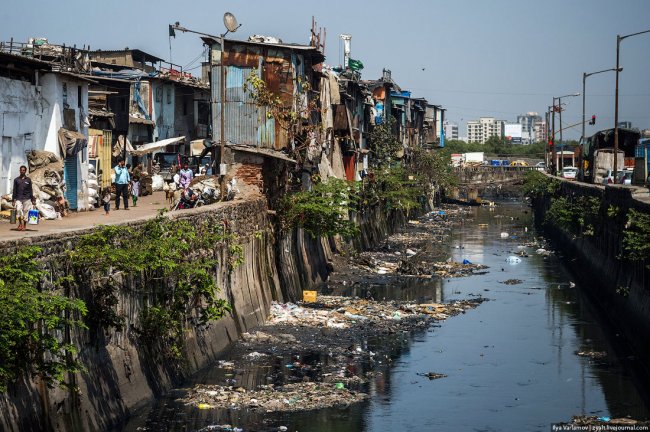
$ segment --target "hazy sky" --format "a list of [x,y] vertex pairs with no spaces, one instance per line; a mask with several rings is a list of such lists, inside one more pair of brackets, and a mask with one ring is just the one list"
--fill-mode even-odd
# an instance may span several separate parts
[[[650,29],[650,0],[560,0],[532,1],[488,0],[312,1],[257,0],[225,1],[114,0],[101,2],[72,0],[49,1],[24,0],[18,1],[2,0],[5,4],[0,15],[0,37],[7,41],[11,38],[25,41],[30,37],[46,37],[53,43],[108,49],[137,48],[169,60],[168,24],[178,21],[187,28],[213,34],[223,32],[222,16],[225,11],[231,11],[243,25],[233,37],[243,40],[252,34],[275,35],[287,42],[308,43],[312,14],[327,31],[326,62],[333,65],[341,63],[340,33],[352,34],[352,57],[364,62],[363,78],[378,79],[383,67],[392,70],[393,78],[401,87],[448,109],[447,118],[460,124],[460,136],[466,135],[465,122],[486,115],[514,122],[518,114],[534,110],[542,115],[554,97],[582,91],[582,73],[614,68],[616,59],[616,34],[624,35]],[[621,45],[620,121],[632,121],[634,127],[650,128],[650,37],[649,33],[624,40]],[[587,127],[587,135],[614,124],[615,73],[609,72],[587,78],[587,115],[597,114],[597,125]],[[202,56],[203,48],[197,35],[179,33],[171,42],[173,63],[193,67],[190,62]],[[563,120],[565,125],[581,122],[582,97],[567,98]],[[565,130],[565,138],[579,138],[580,126]]]

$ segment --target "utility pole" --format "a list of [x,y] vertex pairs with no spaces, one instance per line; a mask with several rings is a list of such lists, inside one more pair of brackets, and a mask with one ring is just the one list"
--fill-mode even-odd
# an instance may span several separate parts
[[614,165],[613,169],[614,175],[614,181],[616,181],[618,168],[617,163],[619,142],[618,135],[618,131],[619,103],[619,72],[622,70],[619,63],[620,57],[620,42],[625,39],[634,36],[647,33],[650,33],[650,30],[647,30],[639,32],[622,36],[617,35],[616,66],[616,76],[615,99],[615,117],[614,140]]
[[556,161],[557,159],[556,155],[555,136],[555,113],[556,109],[555,104],[555,100],[553,100],[552,123],[552,133],[551,137],[552,153],[552,164],[551,162],[552,170],[552,175],[556,175],[557,173]]
[[[225,198],[226,187],[225,182],[226,167],[225,162],[225,110],[226,88],[226,72],[224,63],[225,41],[225,36],[230,32],[234,32],[242,25],[237,23],[236,18],[231,13],[226,12],[223,19],[226,32],[217,37],[213,35],[201,32],[190,30],[181,26],[177,21],[174,25],[170,25],[170,35],[172,30],[178,30],[184,32],[189,32],[209,37],[220,41],[220,124],[220,155],[219,164],[220,190],[221,200]],[[211,105],[212,107],[215,101],[212,101]]]

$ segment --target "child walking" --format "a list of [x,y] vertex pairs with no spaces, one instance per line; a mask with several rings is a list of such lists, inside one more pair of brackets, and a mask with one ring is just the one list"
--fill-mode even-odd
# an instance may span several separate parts
[[111,196],[110,189],[109,187],[105,187],[103,191],[102,198],[103,206],[105,213],[106,216],[108,216],[110,211],[110,206]]
[[140,181],[139,177],[135,177],[132,179],[131,186],[131,193],[133,204],[132,206],[135,207],[137,206],[137,202],[140,191]]

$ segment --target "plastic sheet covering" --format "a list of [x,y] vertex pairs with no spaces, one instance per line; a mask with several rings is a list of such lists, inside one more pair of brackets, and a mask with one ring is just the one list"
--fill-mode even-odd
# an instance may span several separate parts
[[59,138],[59,142],[61,149],[62,154],[69,156],[74,156],[80,152],[83,148],[87,147],[88,142],[86,136],[78,132],[72,131],[64,128],[60,128],[58,134]]

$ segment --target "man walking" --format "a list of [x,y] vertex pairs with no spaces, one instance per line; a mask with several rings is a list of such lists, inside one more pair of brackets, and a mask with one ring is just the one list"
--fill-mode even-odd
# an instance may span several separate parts
[[12,195],[12,202],[13,206],[16,210],[19,224],[17,230],[21,231],[25,231],[25,222],[29,211],[35,203],[35,198],[33,194],[32,183],[31,179],[26,176],[27,169],[24,165],[19,168],[20,176],[14,179]]
[[125,161],[123,159],[119,159],[117,167],[116,165],[114,169],[115,171],[116,195],[116,210],[119,210],[120,197],[123,197],[124,206],[124,210],[129,210],[128,205],[128,187],[130,180],[130,176],[128,170],[125,165]]

